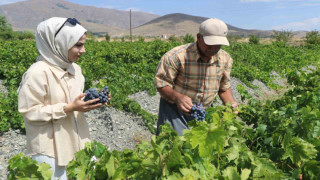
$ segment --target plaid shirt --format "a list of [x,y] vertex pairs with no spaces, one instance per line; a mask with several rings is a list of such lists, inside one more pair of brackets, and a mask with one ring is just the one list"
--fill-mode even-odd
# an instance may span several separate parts
[[[230,74],[232,67],[233,60],[228,53],[221,49],[208,63],[202,61],[197,46],[197,42],[176,47],[166,53],[161,59],[156,71],[154,82],[155,87],[158,88],[169,86],[179,93],[189,96],[192,99],[193,103],[197,102],[201,102],[205,108],[209,108],[218,92],[219,91],[225,91],[231,87],[230,80]],[[163,98],[172,103],[174,103],[164,97]]]

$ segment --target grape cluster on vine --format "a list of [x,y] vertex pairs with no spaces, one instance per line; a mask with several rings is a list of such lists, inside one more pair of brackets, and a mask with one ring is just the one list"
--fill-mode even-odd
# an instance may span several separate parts
[[202,121],[206,120],[205,119],[206,112],[204,107],[203,107],[202,103],[197,103],[193,105],[191,110],[190,112],[190,116],[196,119],[201,122]]
[[86,97],[85,95],[84,101],[87,101],[92,100],[98,98],[99,98],[99,101],[98,101],[92,104],[103,103],[108,103],[109,90],[108,86],[106,86],[98,92],[96,88],[91,88],[85,91]]

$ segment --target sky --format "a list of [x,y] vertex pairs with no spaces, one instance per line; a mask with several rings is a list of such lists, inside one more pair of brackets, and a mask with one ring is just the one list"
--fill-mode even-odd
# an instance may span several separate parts
[[[218,18],[231,25],[241,28],[247,29],[274,30],[296,31],[300,30],[309,31],[315,30],[320,31],[320,0],[89,0],[66,0],[74,3],[84,5],[88,5],[103,8],[108,8],[122,10],[128,10],[146,12],[156,14],[160,16],[173,13],[180,13],[211,18],[211,17]],[[0,5],[16,2],[22,0],[0,0]]]

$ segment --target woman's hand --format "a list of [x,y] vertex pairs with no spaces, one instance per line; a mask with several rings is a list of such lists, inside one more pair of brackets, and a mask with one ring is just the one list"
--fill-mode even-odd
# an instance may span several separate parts
[[84,93],[80,95],[71,103],[67,104],[64,108],[65,113],[67,113],[75,111],[86,112],[100,107],[105,104],[99,103],[92,105],[91,104],[96,102],[99,101],[99,98],[98,98],[84,102],[82,99],[85,95]]

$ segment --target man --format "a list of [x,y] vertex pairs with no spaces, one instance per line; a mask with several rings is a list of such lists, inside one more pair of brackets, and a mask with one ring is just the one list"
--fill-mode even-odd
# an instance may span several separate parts
[[185,124],[193,119],[189,113],[194,103],[201,102],[205,108],[209,107],[218,93],[224,104],[230,103],[233,107],[237,107],[237,102],[233,99],[230,81],[230,74],[233,61],[228,53],[221,49],[222,45],[229,45],[227,38],[228,29],[226,24],[222,21],[215,18],[211,18],[201,23],[197,37],[197,42],[176,47],[166,53],[161,59],[156,72],[154,83],[161,96],[160,102],[158,123],[157,124],[157,136],[159,133],[159,126],[165,123],[169,123],[179,135],[182,135],[182,131],[189,127]]

